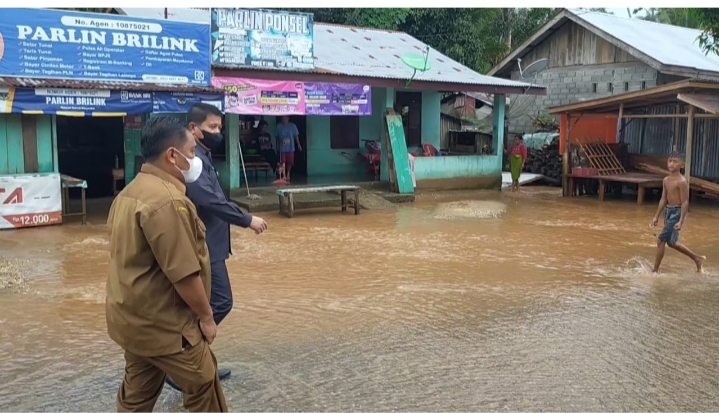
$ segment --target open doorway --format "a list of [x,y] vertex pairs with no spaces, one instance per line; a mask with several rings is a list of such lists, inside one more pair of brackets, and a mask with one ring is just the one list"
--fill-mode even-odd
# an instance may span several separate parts
[[[290,123],[294,123],[298,129],[300,145],[302,146],[302,151],[299,151],[296,147],[294,158],[294,165],[291,170],[291,175],[292,181],[296,181],[296,178],[305,179],[307,175],[307,137],[306,133],[307,129],[307,118],[303,116],[294,115],[289,117]],[[270,129],[270,132],[273,137],[277,137],[277,126],[281,124],[282,120],[282,116],[277,116],[275,126]],[[280,152],[279,145],[277,145],[278,156]]]
[[[60,173],[87,181],[88,188],[86,192],[87,198],[95,198],[110,197],[114,195],[112,170],[117,167],[122,168],[124,164],[124,125],[122,117],[71,117],[57,116],[57,125],[58,164]],[[119,190],[124,184],[120,182],[116,184]]]

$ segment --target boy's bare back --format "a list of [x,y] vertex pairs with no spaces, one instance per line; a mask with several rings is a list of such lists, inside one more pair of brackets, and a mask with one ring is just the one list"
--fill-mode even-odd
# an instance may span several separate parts
[[680,174],[674,174],[664,178],[664,190],[666,193],[667,202],[667,206],[681,206],[683,201],[682,196],[682,190],[686,188],[688,193],[688,191],[686,178]]

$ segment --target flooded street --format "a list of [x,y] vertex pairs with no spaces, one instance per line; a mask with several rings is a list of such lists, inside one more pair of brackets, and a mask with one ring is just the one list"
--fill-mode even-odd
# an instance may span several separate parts
[[[473,202],[450,203],[464,199],[451,194],[419,196],[418,202],[390,210],[341,215],[336,209],[300,211],[292,220],[265,212],[270,228],[261,236],[233,227],[233,255],[228,262],[236,307],[219,328],[214,350],[221,366],[234,370],[224,387],[230,409],[242,411],[541,411],[710,411],[719,409],[719,328],[715,322],[719,317],[719,215],[714,207],[694,206],[682,233],[682,240],[698,253],[708,255],[705,275],[695,275],[692,261],[668,250],[661,276],[649,275],[655,247],[654,232],[647,227],[657,207],[654,200],[641,207],[628,201],[599,202],[587,198],[561,199],[556,191],[532,188],[519,195],[473,192]],[[108,256],[106,229],[100,216],[84,227],[78,225],[0,232],[0,256],[18,266],[24,285],[0,291],[0,411],[112,411],[123,370],[122,351],[108,338],[105,327],[104,303]],[[155,411],[181,410],[181,395],[166,386]]]

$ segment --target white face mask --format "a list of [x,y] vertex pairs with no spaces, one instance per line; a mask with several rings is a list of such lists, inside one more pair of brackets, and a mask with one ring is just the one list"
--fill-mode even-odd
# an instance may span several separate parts
[[181,173],[186,183],[192,183],[196,181],[200,176],[202,171],[203,163],[201,158],[197,156],[192,158],[188,158],[182,153],[175,149],[175,151],[187,160],[190,166],[189,170],[186,171],[181,169],[176,165],[175,166]]

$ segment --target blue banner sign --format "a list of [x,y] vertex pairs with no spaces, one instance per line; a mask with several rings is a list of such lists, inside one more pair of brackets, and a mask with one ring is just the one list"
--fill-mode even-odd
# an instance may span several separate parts
[[212,50],[212,64],[229,67],[277,68],[281,69],[314,70],[313,14],[243,8],[212,8],[211,12]]
[[50,88],[24,89],[18,88],[14,90],[14,95],[10,104],[12,113],[37,114],[54,114],[64,116],[123,116],[144,114],[152,111],[153,106],[152,93],[131,91],[105,90],[60,89]]
[[0,21],[0,76],[5,76],[113,81],[207,85],[210,80],[210,25],[138,18],[125,16],[42,9],[27,9],[9,8],[2,10]]
[[186,113],[195,103],[205,103],[214,105],[224,113],[224,102],[225,98],[224,94],[197,93],[191,92],[153,92],[153,113]]

